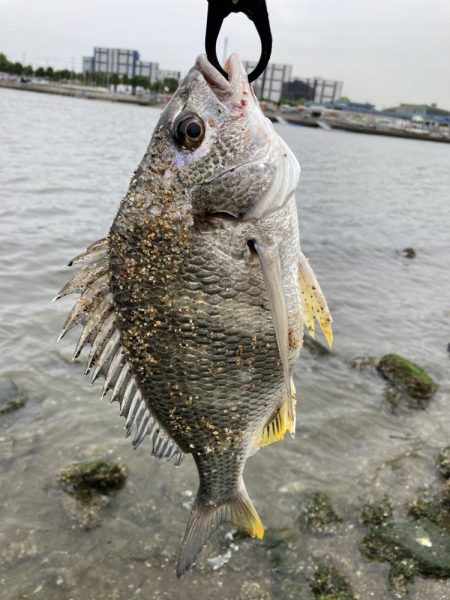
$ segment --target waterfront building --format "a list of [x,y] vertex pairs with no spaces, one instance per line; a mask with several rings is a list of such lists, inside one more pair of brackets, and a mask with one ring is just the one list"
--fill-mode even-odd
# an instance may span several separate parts
[[130,79],[135,76],[142,76],[148,78],[151,84],[157,81],[164,81],[165,78],[175,78],[178,82],[181,77],[180,71],[166,70],[160,69],[157,62],[144,61],[140,59],[139,51],[132,49],[126,49],[99,47],[95,47],[93,56],[83,57],[82,62],[83,73],[102,73],[110,75],[128,76]]
[[152,84],[161,79],[159,73],[160,71],[158,63],[138,60],[136,64],[136,75],[142,76],[148,78]]
[[[254,83],[255,94],[259,98],[272,101],[273,102],[278,102],[282,96],[282,90],[283,84],[291,79],[292,71],[292,65],[269,63],[262,74]],[[247,73],[249,73],[255,68],[257,63],[253,61],[243,61],[243,65]]]
[[332,80],[328,80],[318,77],[312,78],[303,78],[305,79],[296,78],[292,81],[286,81],[283,85],[281,96],[283,100],[292,101],[300,100],[301,98],[319,104],[323,104],[336,102],[338,98],[342,96],[343,82]]
[[179,71],[163,69],[159,69],[158,81],[162,82],[166,79],[174,79],[179,82],[181,78],[181,72]]
[[[113,48],[99,47],[95,47],[93,56],[91,60],[91,72],[109,74],[126,75],[130,78],[137,74],[136,67],[139,60],[139,54],[136,50]],[[88,57],[83,58],[83,66],[89,67]]]

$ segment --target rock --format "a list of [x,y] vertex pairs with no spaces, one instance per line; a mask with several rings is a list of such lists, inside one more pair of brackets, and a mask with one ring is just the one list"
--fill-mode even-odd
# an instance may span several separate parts
[[315,598],[319,600],[354,600],[355,598],[350,582],[334,567],[322,564],[317,567],[310,581],[310,586]]
[[335,530],[337,524],[342,522],[342,520],[332,507],[331,502],[328,496],[321,492],[308,493],[303,496],[304,502],[303,509],[298,519],[298,523],[302,529],[314,532],[331,533]]
[[409,395],[404,389],[395,386],[389,383],[383,391],[387,404],[391,413],[397,415],[401,413],[402,409],[406,409],[423,410],[427,407],[429,400],[414,398]]
[[448,480],[447,480],[442,489],[441,494],[441,502],[444,508],[448,511],[450,508],[450,479]]
[[443,577],[450,577],[450,534],[446,529],[427,519],[423,518],[413,522],[397,522],[371,527],[361,544],[361,551],[369,558],[388,562],[398,570],[398,562],[408,559],[412,561],[417,572],[424,576]]
[[411,259],[416,257],[416,253],[413,247],[406,247],[401,251],[402,255],[406,257]]
[[362,507],[360,516],[363,523],[367,525],[380,525],[386,522],[392,515],[393,511],[393,507],[391,502],[387,496],[384,496],[379,502],[368,502]]
[[368,370],[376,367],[378,360],[375,356],[359,356],[353,358],[348,361],[348,365],[352,368],[362,371],[363,370]]
[[399,355],[393,354],[389,354],[382,357],[377,366],[378,371],[390,382],[404,390],[413,398],[422,400],[431,398],[437,388],[436,384],[419,366]]
[[417,520],[425,518],[432,522],[437,524],[441,522],[441,507],[438,500],[432,498],[428,491],[425,491],[415,500],[408,506],[408,514],[413,518]]
[[245,581],[241,587],[239,596],[239,600],[270,600],[270,595],[267,591],[262,589],[261,584],[255,581]]
[[69,465],[58,475],[57,479],[69,493],[79,494],[106,493],[119,489],[124,485],[128,472],[125,466],[120,464],[116,464],[109,461],[97,460]]
[[414,561],[411,559],[404,559],[397,562],[390,568],[389,579],[391,587],[397,597],[402,597],[408,594],[408,586],[414,579],[416,572],[416,567]]
[[25,405],[27,399],[27,395],[25,391],[17,386],[12,380],[4,379],[0,381],[0,415],[2,415],[13,411]]
[[326,347],[322,344],[308,335],[305,335],[303,339],[303,347],[307,350],[312,354],[317,356],[321,356],[330,355],[331,351]]
[[440,454],[438,458],[438,471],[442,477],[446,479],[450,479],[450,446],[444,449]]
[[91,530],[99,526],[103,510],[110,505],[110,497],[104,494],[75,494],[71,495],[65,495],[62,502],[63,507],[71,520],[75,521],[80,527],[86,530]]

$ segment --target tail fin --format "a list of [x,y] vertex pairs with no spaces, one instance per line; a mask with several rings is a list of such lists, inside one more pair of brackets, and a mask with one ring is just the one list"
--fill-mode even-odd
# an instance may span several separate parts
[[264,534],[264,529],[260,519],[247,493],[243,484],[236,497],[229,501],[216,506],[204,502],[197,496],[194,502],[184,538],[181,545],[178,557],[176,571],[177,577],[181,578],[192,565],[203,547],[211,536],[222,522],[229,521],[237,528],[245,531],[251,536],[261,539]]

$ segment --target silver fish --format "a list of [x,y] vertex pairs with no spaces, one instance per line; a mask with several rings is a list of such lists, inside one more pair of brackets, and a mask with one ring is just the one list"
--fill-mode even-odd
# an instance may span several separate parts
[[220,523],[226,521],[254,536],[263,537],[263,526],[244,486],[243,473],[246,459],[260,448],[295,432],[295,393],[291,373],[303,342],[304,324],[314,336],[315,318],[331,346],[331,318],[326,302],[307,259],[300,250],[295,193],[300,170],[296,159],[261,111],[238,57],[233,54],[226,62],[228,81],[201,55],[186,76],[160,118],[142,162],[135,173],[107,237],[95,243],[70,263],[87,263],[57,297],[78,291],[81,295],[63,327],[62,335],[78,323],[84,327],[75,354],[91,344],[87,370],[93,370],[93,379],[105,377],[104,393],[113,389],[113,398],[120,402],[120,414],[126,418],[126,436],[134,432],[133,444],[137,446],[148,436],[153,456],[179,463],[185,454],[192,454],[198,470],[199,488],[178,557],[177,572],[179,578],[194,562],[200,550]]

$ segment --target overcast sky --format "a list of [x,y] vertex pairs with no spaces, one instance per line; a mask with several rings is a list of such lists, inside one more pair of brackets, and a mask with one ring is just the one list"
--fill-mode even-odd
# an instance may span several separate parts
[[[344,81],[344,94],[356,101],[371,101],[379,107],[395,105],[401,102],[422,103],[435,103],[450,110],[450,0],[267,0],[274,41],[271,61],[292,64],[294,74],[299,77],[316,76]],[[11,59],[61,68],[74,66],[80,71],[82,55],[91,55],[94,45],[137,49],[143,60],[157,61],[162,68],[187,71],[203,48],[207,8],[206,0],[0,0],[0,49]],[[217,48],[220,60],[222,56],[224,35],[228,37],[228,51],[237,51],[242,59],[256,59],[259,55],[259,40],[251,22],[243,14],[230,16],[225,22]]]

